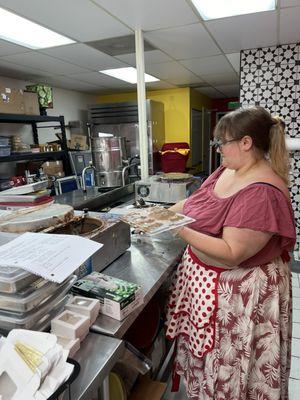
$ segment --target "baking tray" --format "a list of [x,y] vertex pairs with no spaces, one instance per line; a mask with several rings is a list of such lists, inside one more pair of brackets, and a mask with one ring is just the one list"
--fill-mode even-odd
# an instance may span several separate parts
[[7,335],[10,330],[15,329],[29,329],[37,331],[43,331],[47,329],[50,325],[52,319],[56,317],[62,310],[66,304],[70,299],[70,295],[66,295],[66,293],[61,293],[60,295],[36,311],[24,314],[10,313],[4,311],[0,312],[0,332]]
[[156,206],[148,208],[137,209],[126,214],[120,216],[121,220],[122,220],[142,232],[152,235],[158,234],[166,231],[174,229],[178,227],[183,226],[195,221],[194,219],[184,215],[176,213],[161,206]]
[[14,294],[0,293],[0,311],[5,310],[10,312],[25,313],[30,311],[37,307],[40,308],[47,302],[53,298],[57,297],[62,292],[66,293],[72,286],[76,281],[77,277],[73,275],[68,278],[61,284],[54,283],[41,278],[37,281],[33,282],[30,286],[23,290],[19,292]]

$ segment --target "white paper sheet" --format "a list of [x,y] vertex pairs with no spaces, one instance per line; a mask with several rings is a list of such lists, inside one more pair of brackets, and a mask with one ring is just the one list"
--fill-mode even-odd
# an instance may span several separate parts
[[75,235],[63,235],[27,232],[6,244],[0,246],[0,270],[2,266],[18,267],[51,281],[59,283],[63,281],[70,275],[84,262],[103,246],[103,245],[94,241]]

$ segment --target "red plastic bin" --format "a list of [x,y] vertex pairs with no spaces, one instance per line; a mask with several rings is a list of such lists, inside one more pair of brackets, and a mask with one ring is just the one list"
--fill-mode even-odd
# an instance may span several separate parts
[[[162,146],[161,153],[161,163],[162,171],[166,173],[171,172],[185,172],[186,168],[186,164],[189,156],[190,148],[188,143],[182,142],[175,142],[173,143],[166,143]],[[179,150],[186,150],[186,155],[181,154]]]

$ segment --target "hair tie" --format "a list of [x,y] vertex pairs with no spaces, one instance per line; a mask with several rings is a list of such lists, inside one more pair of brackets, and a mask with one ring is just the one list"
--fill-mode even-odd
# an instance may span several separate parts
[[272,116],[272,120],[273,124],[271,125],[282,125],[280,126],[285,127],[285,123],[284,122],[281,118],[281,117],[277,115],[273,117]]

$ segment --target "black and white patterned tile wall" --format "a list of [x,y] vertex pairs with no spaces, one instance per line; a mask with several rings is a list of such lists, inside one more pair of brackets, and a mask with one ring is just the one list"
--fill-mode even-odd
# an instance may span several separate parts
[[[262,106],[269,110],[272,115],[278,115],[282,117],[286,125],[286,134],[290,137],[300,137],[300,43],[270,47],[244,50],[241,51],[240,87],[240,102],[243,107],[258,105]],[[295,214],[297,230],[297,240],[296,249],[300,249],[300,151],[290,153],[291,161],[291,187],[290,189],[293,207]]]

